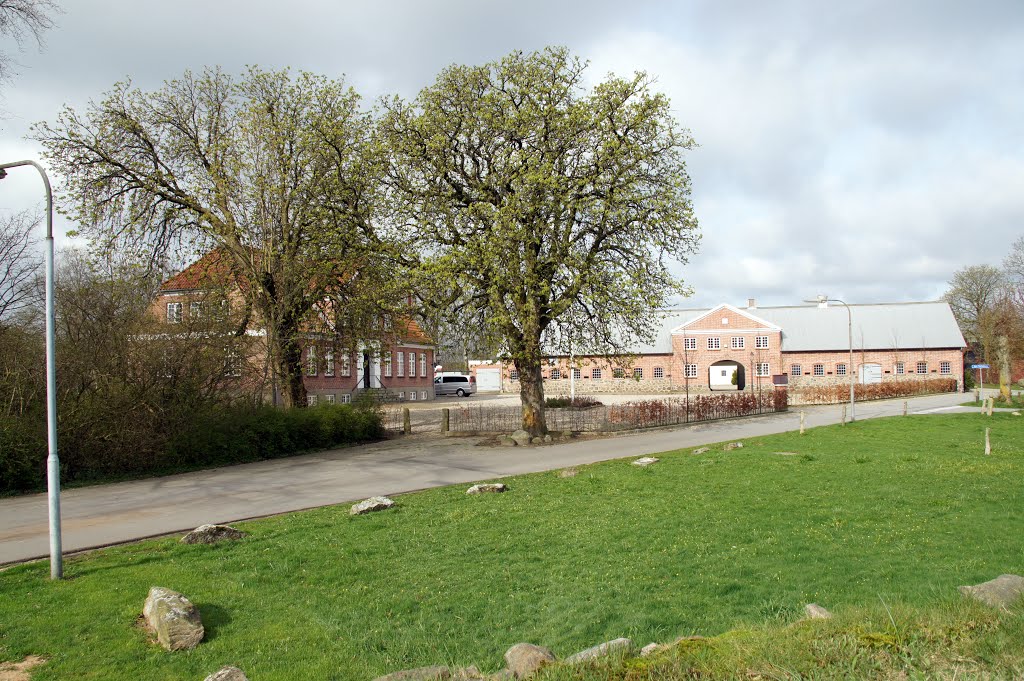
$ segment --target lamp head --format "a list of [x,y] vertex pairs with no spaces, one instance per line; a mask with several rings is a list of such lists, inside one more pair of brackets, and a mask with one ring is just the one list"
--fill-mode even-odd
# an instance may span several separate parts
[[3,179],[7,177],[7,173],[5,168],[0,168],[0,179]]

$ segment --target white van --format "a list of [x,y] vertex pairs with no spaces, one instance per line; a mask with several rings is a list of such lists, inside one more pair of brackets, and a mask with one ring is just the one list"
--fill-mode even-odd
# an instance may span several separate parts
[[460,397],[471,395],[476,391],[476,386],[474,377],[468,376],[462,374],[445,372],[435,377],[434,382],[434,388],[435,396],[441,396],[456,395]]

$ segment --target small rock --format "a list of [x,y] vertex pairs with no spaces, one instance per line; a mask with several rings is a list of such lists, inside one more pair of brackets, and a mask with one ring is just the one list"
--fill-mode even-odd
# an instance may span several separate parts
[[706,453],[711,450],[710,449],[709,447],[701,447],[694,450],[693,450],[692,454],[694,455],[698,455]]
[[649,457],[642,457],[632,462],[632,465],[643,467],[659,462],[659,458]]
[[247,677],[239,668],[232,666],[226,666],[207,676],[203,681],[248,681]]
[[507,650],[503,657],[508,669],[519,679],[523,679],[536,672],[543,666],[556,660],[555,656],[549,649],[528,643],[518,643]]
[[378,677],[373,681],[445,681],[451,678],[451,671],[449,667],[445,666],[431,666],[398,671],[382,676]]
[[205,633],[198,608],[185,596],[172,590],[160,587],[152,587],[144,604],[143,615],[148,626],[156,636],[159,643],[168,651],[183,650],[190,650],[196,647],[203,638]]
[[572,467],[561,470],[559,473],[559,477],[564,478],[574,477],[578,475],[579,471],[575,468]]
[[642,648],[639,654],[640,657],[648,657],[656,653],[661,651],[664,647],[663,645],[658,643],[653,642],[648,644]]
[[498,436],[497,440],[499,445],[509,447],[513,447],[517,445],[516,441],[512,439],[509,435],[503,435]]
[[562,437],[565,438],[571,438],[572,436],[572,431],[570,430],[566,430],[562,431]]
[[627,655],[633,647],[633,643],[631,639],[625,638],[619,638],[598,645],[579,652],[564,659],[565,664],[576,664],[615,654]]
[[236,540],[244,537],[245,533],[227,525],[209,524],[205,524],[196,528],[182,537],[181,542],[187,544],[214,544],[221,541],[230,540]]
[[546,434],[543,438],[543,442],[546,443],[550,443],[554,440],[553,439],[551,434]]
[[825,608],[815,603],[810,603],[805,605],[804,611],[806,619],[831,619],[833,616],[831,612]]
[[395,502],[388,497],[380,496],[375,496],[353,505],[350,510],[350,515],[359,515],[388,509],[395,506]]
[[507,486],[501,483],[490,483],[488,484],[480,484],[474,485],[467,490],[466,494],[475,495],[485,493],[502,493],[507,491]]
[[735,442],[731,443],[728,443],[723,446],[723,451],[728,451],[741,448],[744,446],[742,442]]
[[517,430],[512,433],[510,437],[516,445],[524,446],[530,443],[531,437],[527,431],[523,430]]
[[482,680],[488,678],[475,666],[471,665],[471,666],[459,669],[454,672],[451,677],[453,681],[471,681]]
[[537,445],[545,443],[544,442],[544,438],[541,436],[537,436],[535,437],[534,437],[530,440],[531,444]]
[[1004,608],[1019,598],[1024,595],[1024,577],[1010,574],[1004,574],[990,581],[971,586],[961,586],[957,588],[964,596],[972,598],[992,607]]
[[1020,411],[1015,411],[1011,413],[1011,415],[1016,416],[1020,416],[1022,415]]

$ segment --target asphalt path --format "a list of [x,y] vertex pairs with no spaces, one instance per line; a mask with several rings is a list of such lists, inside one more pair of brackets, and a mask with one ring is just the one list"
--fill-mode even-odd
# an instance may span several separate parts
[[[481,481],[534,472],[796,430],[801,409],[805,414],[807,428],[840,422],[841,405],[791,408],[787,413],[718,421],[601,438],[591,438],[535,447],[507,447],[477,446],[481,439],[418,434],[370,444],[269,461],[128,482],[65,490],[62,494],[62,542],[66,553],[184,531],[205,523],[223,523],[363,499],[375,495],[392,495],[433,487]],[[46,494],[0,499],[0,565],[49,556]],[[910,413],[951,413],[968,410],[955,405],[971,398],[960,393],[909,399]],[[857,420],[901,415],[905,406],[902,399],[857,404]]]

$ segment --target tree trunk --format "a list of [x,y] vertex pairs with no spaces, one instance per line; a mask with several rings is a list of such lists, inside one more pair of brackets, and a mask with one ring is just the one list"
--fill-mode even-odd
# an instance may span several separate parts
[[546,420],[544,410],[544,393],[539,340],[527,339],[523,351],[513,360],[519,373],[521,402],[522,408],[522,428],[535,437],[547,434]]
[[1009,340],[1007,334],[1001,334],[998,338],[998,352],[1000,392],[1003,398],[1009,403],[1010,397],[1011,371],[1010,362]]
[[281,399],[280,404],[286,408],[307,406],[306,393],[303,380],[302,346],[298,339],[298,326],[291,321],[291,317],[285,316],[285,318],[272,319],[267,329],[267,341],[272,369],[275,373],[277,385]]

